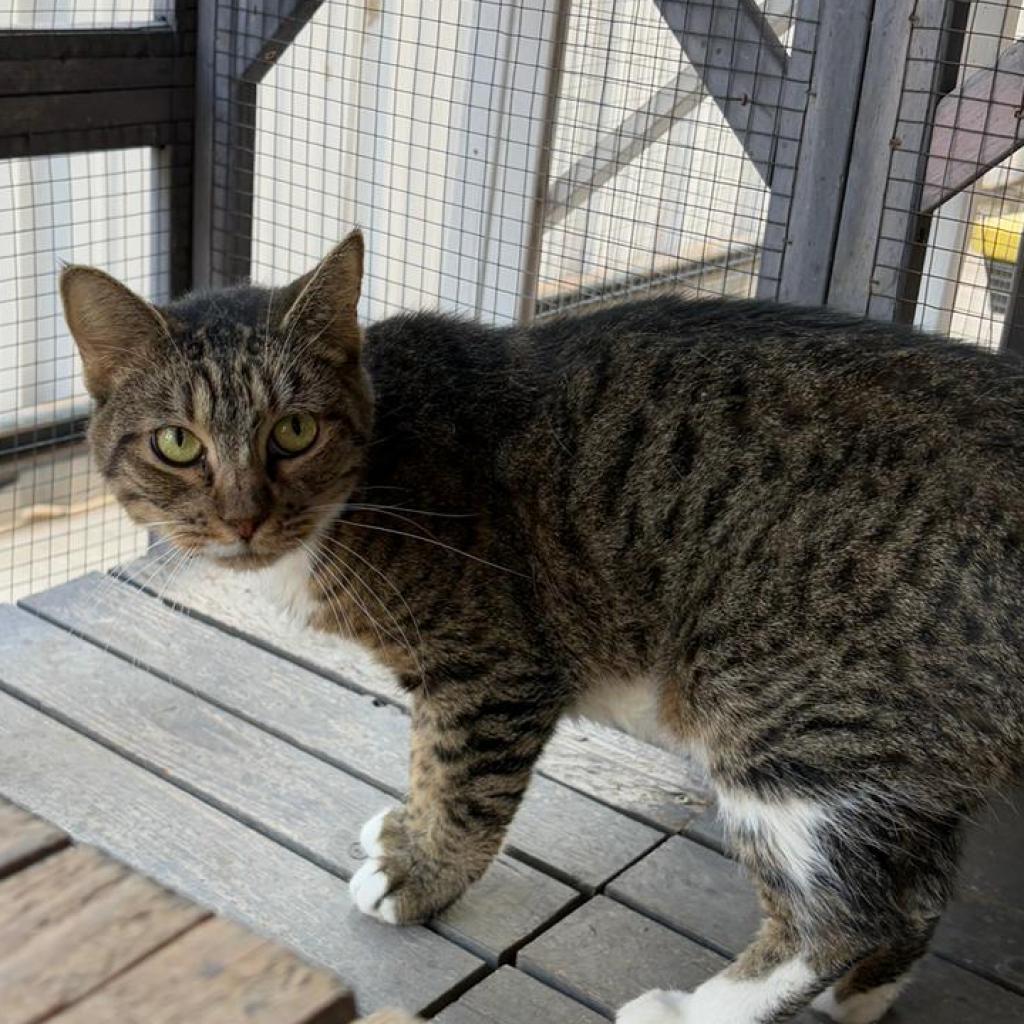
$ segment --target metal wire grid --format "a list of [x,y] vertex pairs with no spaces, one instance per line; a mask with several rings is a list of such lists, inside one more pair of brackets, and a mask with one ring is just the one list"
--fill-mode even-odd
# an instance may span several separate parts
[[[788,59],[785,82],[771,57],[715,22],[718,38],[746,47],[754,77],[729,79],[725,102],[753,103],[771,143],[772,191],[723,114],[723,93],[711,98],[663,16],[650,0],[429,2],[425,0],[326,0],[312,17],[268,36],[265,22],[238,0],[217,0],[214,13],[219,47],[214,82],[211,253],[213,283],[249,277],[278,284],[304,271],[356,222],[367,231],[370,251],[363,316],[370,320],[403,309],[442,306],[502,322],[660,290],[774,297],[788,240],[785,180],[800,161],[810,69],[817,50],[817,4],[771,0],[760,6]],[[49,406],[85,401],[77,364],[57,312],[54,287],[60,258],[101,264],[156,301],[166,297],[170,249],[167,182],[157,150],[127,151],[18,159],[0,162],[0,235],[15,242],[0,249],[0,413],[8,417],[0,468],[0,584],[9,598],[137,554],[146,540],[110,503],[80,447],[47,447],[55,435],[43,423]],[[1020,76],[1000,77],[993,69],[1016,68],[1021,32],[1020,0],[951,5],[924,0],[898,62],[904,68],[899,110],[877,113],[892,142],[871,301],[888,299],[895,315],[976,343],[997,345],[1019,290],[1016,271],[1024,177],[1018,154],[991,160],[993,137],[1011,150],[1021,107]],[[942,104],[956,136],[941,181],[948,186],[967,167],[973,180],[922,218],[915,207],[941,146],[924,131]],[[127,16],[148,23],[155,6],[88,7],[96,26]],[[721,15],[733,0],[689,0],[687,16]],[[888,261],[908,232],[919,251],[917,262]],[[86,1],[59,12],[79,25]]]
[[[546,313],[624,293],[669,287],[714,294],[754,294],[768,213],[769,189],[690,65],[670,27],[651,0],[591,0],[587,4],[485,0],[441,5],[413,0],[378,5],[335,0],[324,3],[283,52],[262,50],[263,68],[239,76],[228,53],[217,76],[218,107],[231,112],[215,125],[217,164],[230,180],[232,164],[252,163],[215,211],[214,245],[226,280],[247,275],[276,284],[304,270],[355,222],[365,229],[369,247],[364,315],[371,319],[404,309],[438,305],[501,321],[518,314]],[[778,162],[796,161],[805,93],[788,92],[778,80],[770,123]],[[797,34],[791,3],[772,1],[764,10],[783,47],[800,37],[798,60],[810,66],[815,28]],[[220,0],[217,28],[234,53],[243,48],[247,25],[242,4]],[[248,185],[251,195],[241,232],[251,234],[251,251],[239,246],[238,198]],[[770,92],[773,65],[753,55],[754,74]],[[687,4],[692,19],[717,8],[706,0]],[[532,309],[518,309],[524,278],[530,279]],[[239,88],[241,77],[260,79],[256,89]],[[538,232],[536,189],[545,197]]]
[[78,358],[61,316],[57,280],[62,261],[100,265],[155,302],[167,299],[170,261],[168,155],[150,148],[0,160],[0,308],[0,580],[4,598],[11,599],[144,552],[146,533],[131,524],[107,493],[80,440],[81,426],[89,408]]
[[45,31],[50,30],[129,28],[158,23],[167,19],[170,7],[161,0],[0,0],[0,31],[11,30]]
[[[877,253],[876,297],[894,304],[896,315],[923,328],[997,350],[1003,342],[1024,222],[1024,151],[1017,149],[1024,92],[1024,14],[1020,0],[984,0],[974,3],[925,5],[908,38],[901,107],[892,134],[889,176]],[[909,265],[899,266],[896,259],[908,231],[913,245]],[[926,210],[924,215],[906,209],[908,200]]]

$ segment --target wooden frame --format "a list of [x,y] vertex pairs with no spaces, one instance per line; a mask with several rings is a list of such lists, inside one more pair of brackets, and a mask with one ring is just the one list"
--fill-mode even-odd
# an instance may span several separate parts
[[243,7],[230,8],[230,24],[219,25],[217,4],[212,0],[203,5],[196,59],[198,93],[196,131],[196,174],[202,188],[197,189],[193,218],[194,257],[192,270],[195,286],[225,285],[247,275],[251,256],[258,85],[322,5],[323,0],[257,0]]
[[[140,147],[169,149],[165,183],[170,196],[169,291],[176,294],[191,287],[195,0],[175,0],[173,25],[133,29],[90,31],[0,31],[0,160]],[[0,444],[0,452],[9,455],[78,438],[84,431],[81,402],[53,402],[29,429],[7,437]]]

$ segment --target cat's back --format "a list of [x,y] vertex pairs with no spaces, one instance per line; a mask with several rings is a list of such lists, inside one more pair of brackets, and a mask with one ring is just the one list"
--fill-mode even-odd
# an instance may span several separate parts
[[[589,316],[569,317],[532,329],[532,356],[538,367],[547,366],[554,403],[576,407],[577,423],[605,418],[613,431],[629,420],[633,436],[683,422],[710,444],[742,450],[801,446],[813,439],[824,445],[881,437],[926,443],[949,457],[958,453],[991,460],[1024,477],[1024,404],[1024,366],[1019,359],[921,333],[910,328],[852,317],[832,310],[749,301],[691,301],[668,297],[607,308]],[[890,442],[890,460],[900,454]]]

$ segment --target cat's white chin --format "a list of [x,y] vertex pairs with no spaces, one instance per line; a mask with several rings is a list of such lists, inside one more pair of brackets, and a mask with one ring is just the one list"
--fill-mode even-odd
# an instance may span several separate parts
[[251,554],[250,546],[241,540],[229,543],[208,542],[203,548],[202,552],[204,556],[215,559],[228,560]]

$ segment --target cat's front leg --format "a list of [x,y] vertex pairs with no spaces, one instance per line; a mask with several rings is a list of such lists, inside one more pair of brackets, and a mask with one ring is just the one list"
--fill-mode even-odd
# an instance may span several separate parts
[[538,699],[536,686],[499,687],[481,679],[471,695],[446,691],[430,696],[430,686],[424,687],[414,704],[409,801],[402,807],[382,812],[365,824],[359,839],[368,858],[349,884],[358,909],[392,925],[420,922],[452,903],[485,872],[498,850],[528,784],[533,767],[560,715],[561,707],[548,691]]

